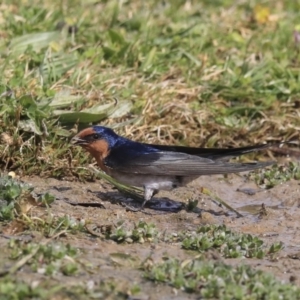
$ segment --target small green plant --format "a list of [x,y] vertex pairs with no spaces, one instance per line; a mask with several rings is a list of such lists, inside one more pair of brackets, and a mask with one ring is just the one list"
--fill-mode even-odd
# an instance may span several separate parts
[[186,205],[186,209],[187,211],[191,211],[192,212],[197,206],[199,201],[196,199],[188,199],[188,203]]
[[0,298],[3,299],[7,299],[11,300],[18,299],[45,299],[51,295],[52,293],[49,289],[41,287],[40,286],[34,287],[30,284],[21,281],[17,281],[16,279],[5,278],[0,281]]
[[10,258],[14,260],[19,260],[23,257],[30,254],[34,251],[35,253],[31,259],[27,263],[27,265],[31,266],[32,270],[39,273],[48,275],[52,275],[59,272],[65,275],[71,275],[75,274],[78,270],[78,265],[75,260],[78,255],[78,251],[74,248],[68,244],[67,245],[59,244],[34,244],[36,243],[25,244],[19,241],[11,240],[9,244],[10,252]]
[[299,180],[300,178],[300,164],[297,162],[289,162],[288,164],[284,165],[276,165],[272,166],[272,168],[258,171],[249,175],[252,178],[254,178],[255,182],[260,186],[264,188],[271,188],[281,183],[288,181],[292,179]]
[[261,271],[257,271],[246,265],[233,267],[220,262],[204,261],[200,259],[196,259],[184,261],[180,261],[176,259],[167,258],[163,263],[155,264],[150,264],[145,271],[145,277],[150,280],[157,282],[165,283],[178,289],[182,289],[189,293],[195,293],[205,299],[291,299],[295,300],[300,298],[300,290],[298,287],[282,283],[278,281],[271,275]]
[[51,194],[48,192],[45,193],[39,196],[38,200],[42,205],[47,206],[48,206],[55,201],[55,196]]
[[25,218],[26,223],[31,230],[42,232],[45,237],[51,237],[61,231],[66,231],[71,233],[84,232],[86,231],[85,226],[85,220],[78,220],[72,216],[66,215],[59,217],[54,216],[53,214],[49,213],[47,217],[42,219],[42,218]]
[[33,192],[34,188],[27,184],[13,178],[9,176],[0,176],[0,221],[8,221],[13,220],[15,216],[23,213],[25,214],[29,211],[32,206],[43,205],[50,205],[55,199],[55,197],[49,193],[42,194],[39,198],[34,197]]
[[218,249],[224,257],[229,258],[245,257],[250,258],[262,258],[268,254],[273,254],[281,250],[283,247],[283,243],[277,243],[271,246],[268,250],[262,240],[249,234],[234,233],[224,225],[217,226],[215,225],[207,225],[198,228],[198,230],[194,232],[187,232],[179,236],[182,238],[182,248],[190,250],[195,250],[201,252],[211,249]]
[[25,183],[20,182],[16,180],[9,176],[4,176],[0,178],[0,196],[2,201],[6,201],[10,203],[16,200],[22,193],[23,192],[29,191],[29,192],[33,191],[33,187],[32,187]]
[[158,230],[157,230],[155,225],[153,224],[148,224],[145,222],[141,221],[137,224],[134,224],[134,228],[132,229],[128,229],[122,224],[119,226],[117,228],[107,235],[107,238],[115,241],[119,243],[125,242],[130,243],[136,242],[140,243],[144,243],[146,241],[152,241],[156,238],[158,238]]

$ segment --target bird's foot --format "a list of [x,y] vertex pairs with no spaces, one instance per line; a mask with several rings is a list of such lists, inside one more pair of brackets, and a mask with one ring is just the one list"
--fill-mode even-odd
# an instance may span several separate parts
[[152,215],[152,213],[150,213],[144,210],[144,206],[143,205],[139,207],[135,207],[124,203],[121,204],[126,208],[126,211],[137,212],[141,212],[148,215]]

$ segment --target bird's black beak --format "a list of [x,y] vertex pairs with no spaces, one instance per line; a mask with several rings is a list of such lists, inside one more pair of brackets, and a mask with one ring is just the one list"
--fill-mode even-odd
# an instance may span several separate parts
[[81,138],[77,136],[73,137],[71,140],[71,144],[76,145],[82,146],[88,144],[86,140]]

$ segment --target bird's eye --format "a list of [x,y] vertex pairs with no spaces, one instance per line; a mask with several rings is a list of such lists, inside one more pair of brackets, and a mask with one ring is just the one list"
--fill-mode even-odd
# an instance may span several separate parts
[[99,135],[98,134],[94,134],[93,137],[93,139],[97,140],[98,138],[99,140]]

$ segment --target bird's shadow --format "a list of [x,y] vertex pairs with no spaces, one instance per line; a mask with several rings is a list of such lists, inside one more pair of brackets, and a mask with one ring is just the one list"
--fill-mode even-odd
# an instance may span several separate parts
[[[134,209],[139,209],[143,203],[119,192],[109,191],[105,192],[97,191],[92,191],[90,190],[88,191],[101,200],[108,201],[114,204],[120,203],[128,207],[132,207]],[[185,208],[185,204],[181,202],[175,201],[165,197],[157,199],[154,198],[146,202],[145,207],[150,209],[167,212],[176,212],[180,211]]]
[[[154,198],[146,202],[145,207],[146,208],[167,213],[174,213],[178,212],[182,210],[186,210],[187,212],[191,212],[201,214],[199,213],[207,212],[216,216],[227,215],[225,211],[218,212],[210,209],[204,209],[196,207],[191,210],[187,210],[187,206],[185,203],[173,200],[166,197],[160,198]],[[139,209],[143,203],[126,196],[119,192],[109,191],[106,192],[87,190],[101,200],[108,201],[113,204],[120,203],[127,207],[129,206],[135,209]]]
[[[145,204],[145,208],[157,211],[161,211],[163,213],[176,213],[183,210],[187,211],[189,213],[193,213],[200,214],[206,212],[216,216],[229,215],[229,213],[225,211],[217,211],[210,209],[195,207],[193,209],[189,209],[186,203],[181,202],[170,199],[166,197],[161,198],[155,198],[149,201]],[[142,202],[131,198],[131,197],[123,194],[118,191],[108,191],[104,192],[98,191],[93,191],[88,188],[87,192],[92,194],[103,201],[107,201],[113,204],[120,204],[128,208],[132,208],[136,211],[141,208]],[[69,198],[62,197],[61,199],[73,206],[94,207],[101,208],[105,208],[104,204],[97,202],[77,202],[67,199]],[[52,188],[61,192],[69,191],[73,188],[70,187],[59,187],[53,186]]]

